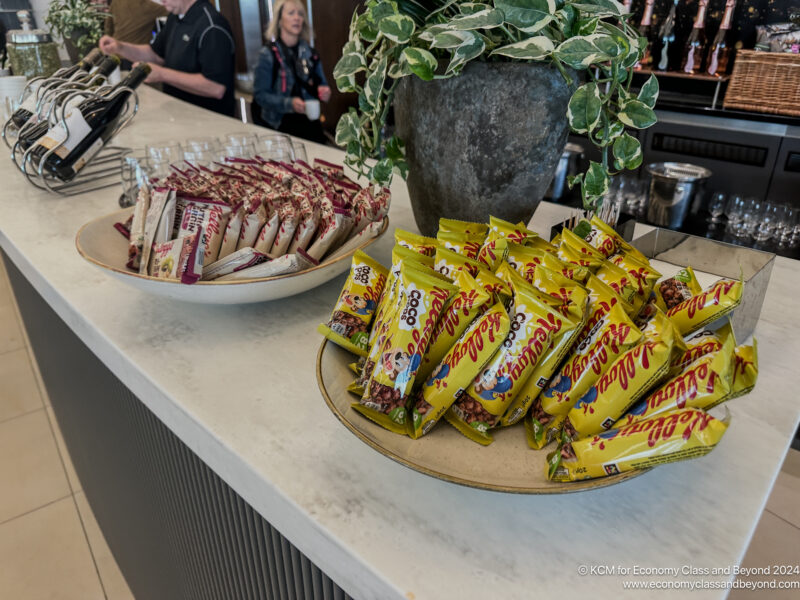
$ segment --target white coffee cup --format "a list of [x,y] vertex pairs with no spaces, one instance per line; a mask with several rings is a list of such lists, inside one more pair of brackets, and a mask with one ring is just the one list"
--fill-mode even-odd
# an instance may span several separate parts
[[321,109],[319,100],[305,100],[305,113],[308,119],[312,121],[318,120],[320,117]]

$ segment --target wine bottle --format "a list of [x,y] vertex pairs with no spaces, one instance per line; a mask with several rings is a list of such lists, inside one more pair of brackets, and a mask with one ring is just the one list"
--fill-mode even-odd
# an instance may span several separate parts
[[727,0],[722,21],[720,26],[709,49],[706,72],[711,75],[720,77],[726,74],[730,60],[734,47],[734,43],[732,31],[732,23],[733,13],[735,9],[736,0]]
[[45,154],[53,150],[45,160],[44,169],[66,183],[71,180],[102,147],[113,134],[131,93],[128,89],[133,90],[145,80],[152,68],[146,63],[141,63],[132,69],[128,76],[102,96],[88,98],[66,113],[64,118],[67,128],[61,122],[47,132],[30,151],[33,164],[38,166]]
[[666,71],[669,67],[669,52],[671,44],[675,42],[675,31],[676,11],[679,0],[674,0],[673,4],[667,16],[660,29],[658,39],[659,45],[656,51],[652,52],[654,57],[658,57],[658,61],[656,65],[657,69],[661,71]]
[[69,80],[78,75],[87,73],[101,61],[104,56],[100,50],[95,48],[76,64],[58,71],[49,78],[44,78],[40,81],[35,82],[32,86],[29,94],[12,115],[11,120],[17,128],[21,128],[30,119],[34,112],[39,98],[38,92],[49,82],[55,80]]
[[681,66],[681,71],[690,74],[697,74],[702,72],[702,63],[705,53],[707,42],[705,30],[705,24],[708,0],[699,0],[697,13],[692,30],[685,44]]
[[643,56],[634,68],[639,69],[648,69],[652,68],[653,58],[652,53],[655,34],[655,29],[652,23],[652,17],[655,0],[646,0],[644,11],[638,30],[639,37],[646,40]]
[[[116,55],[104,56],[98,66],[98,70],[89,81],[81,83],[71,83],[65,82],[47,91],[41,100],[40,110],[36,114],[32,113],[28,120],[20,127],[18,135],[20,146],[23,150],[27,149],[43,135],[47,132],[50,127],[55,125],[56,121],[48,122],[48,118],[40,121],[38,115],[50,115],[51,119],[55,119],[56,115],[55,109],[61,106],[68,96],[62,93],[71,90],[90,90],[99,86],[105,82],[107,78],[122,62]],[[71,96],[67,104],[77,106],[86,96]],[[36,110],[37,105],[35,101],[31,110]]]

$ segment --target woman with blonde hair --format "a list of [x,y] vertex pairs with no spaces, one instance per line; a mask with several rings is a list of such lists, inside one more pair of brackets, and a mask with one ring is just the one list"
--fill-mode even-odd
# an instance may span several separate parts
[[320,58],[310,44],[310,29],[306,20],[305,8],[301,0],[276,0],[273,9],[274,17],[266,31],[268,45],[262,48],[255,73],[254,90],[254,112],[260,110],[260,115],[269,127],[290,134],[324,144],[325,140],[319,120],[310,121],[305,114],[307,100],[319,100],[325,102],[329,100],[331,92],[323,73]]

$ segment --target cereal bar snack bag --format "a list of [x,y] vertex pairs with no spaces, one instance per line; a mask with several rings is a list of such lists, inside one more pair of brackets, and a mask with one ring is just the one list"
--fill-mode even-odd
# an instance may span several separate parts
[[757,380],[758,372],[757,342],[753,338],[753,344],[749,346],[742,345],[736,347],[734,353],[735,357],[732,376],[731,391],[731,398],[735,398],[748,393],[753,389]]
[[640,308],[646,304],[650,297],[651,292],[656,282],[662,275],[646,262],[642,262],[638,260],[632,255],[621,251],[608,259],[619,267],[625,270],[629,276],[629,280],[633,286],[637,296],[633,303],[635,310]]
[[150,205],[151,193],[149,185],[143,184],[139,189],[137,195],[137,199],[132,218],[130,230],[128,260],[126,267],[137,271],[139,270],[145,238],[145,220]]
[[417,375],[420,381],[426,381],[433,370],[441,361],[447,352],[475,318],[481,313],[483,308],[492,301],[493,296],[476,282],[466,271],[461,270],[456,273],[454,282],[460,290],[453,297],[443,312],[433,332],[429,346],[423,358]]
[[477,223],[445,218],[439,218],[439,232],[450,232],[481,235],[485,238],[489,230],[489,226],[482,223]]
[[712,450],[722,437],[729,423],[729,418],[719,420],[700,409],[687,408],[675,411],[637,423],[567,443],[548,455],[547,475],[551,480],[565,482],[614,475],[636,469],[643,469],[662,464],[703,456]]
[[377,307],[377,303],[386,282],[388,270],[361,251],[357,251],[353,257],[350,272],[330,319],[327,324],[318,326],[318,331],[338,345],[360,356],[366,356],[368,352],[368,343],[370,326]]
[[614,305],[620,305],[627,315],[631,315],[633,311],[632,306],[624,300],[609,286],[592,274],[588,276],[585,286],[589,294],[589,302],[588,315],[586,323],[575,341],[579,343],[586,337],[599,320],[603,318],[611,309]]
[[[568,229],[564,229],[561,233],[561,242],[559,248],[559,258],[568,262],[576,263],[585,266],[594,271],[605,262],[605,256],[588,243]],[[573,259],[571,260],[565,257],[568,255]],[[561,253],[566,253],[565,256]]]
[[631,304],[632,308],[632,316],[635,316],[639,311],[642,305],[641,298],[637,298],[636,285],[632,280],[631,276],[622,268],[608,261],[605,261],[597,270],[595,274],[597,278],[613,289],[622,299]]
[[717,331],[702,330],[685,338],[684,342],[686,346],[686,350],[681,354],[672,359],[670,367],[670,375],[674,376],[681,372],[692,363],[700,357],[721,350],[723,344],[728,337],[732,337],[735,343],[730,322],[729,322]]
[[[503,426],[511,425],[521,420],[544,388],[563,359],[570,351],[585,324],[588,313],[588,293],[583,287],[559,274],[540,266],[535,275],[535,289],[546,292],[543,300],[562,315],[563,319],[562,327],[553,334],[550,347],[541,358],[500,421]],[[506,265],[512,274],[512,280],[519,276]]]
[[440,245],[436,239],[427,237],[400,229],[395,229],[395,242],[410,249],[422,254],[433,256],[437,249]]
[[485,267],[482,263],[447,249],[442,246],[438,246],[435,251],[434,268],[437,272],[452,279],[457,271],[461,269],[466,269],[473,277],[478,274],[478,270]]
[[719,351],[702,356],[678,375],[668,381],[630,409],[613,427],[618,427],[651,418],[673,410],[687,407],[708,410],[730,398],[733,361],[734,341],[729,337]]
[[440,230],[437,234],[437,240],[446,248],[471,259],[476,259],[486,236],[480,233],[475,234],[445,231]]
[[531,410],[525,420],[526,431],[529,445],[535,449],[541,448],[557,437],[558,426],[549,427],[556,417],[566,415],[574,405],[599,378],[617,358],[641,341],[642,335],[619,304],[615,304],[594,326],[557,373],[551,379],[547,387],[532,404]]
[[495,303],[489,310],[474,320],[447,352],[442,360],[427,379],[418,393],[411,409],[411,418],[408,423],[408,435],[416,439],[427,433],[474,379],[498,349],[509,333],[510,322],[505,309],[501,303]]
[[475,277],[476,282],[484,289],[492,294],[496,300],[507,306],[513,295],[510,286],[506,282],[499,278],[494,274],[484,269],[480,269]]
[[675,276],[658,283],[655,287],[656,296],[655,297],[656,305],[665,312],[673,308],[682,302],[702,292],[702,290],[691,267],[687,267],[680,270]]
[[743,289],[743,282],[729,279],[721,279],[705,291],[682,302],[678,305],[667,311],[667,316],[673,320],[681,333],[685,336],[698,330],[710,323],[734,310],[741,301]]
[[610,428],[634,404],[663,379],[668,370],[671,351],[674,343],[674,330],[663,322],[659,329],[659,335],[653,339],[647,339],[620,356],[597,381],[577,402],[567,415],[564,425],[565,432],[570,438],[575,439],[593,435]]
[[511,242],[508,246],[506,261],[522,276],[529,281],[537,267],[541,265],[553,271],[558,272],[568,278],[581,283],[585,282],[589,274],[588,268],[562,261],[552,254],[546,251],[528,246],[524,246]]
[[400,281],[402,288],[400,308],[383,344],[378,358],[361,400],[350,404],[355,410],[389,430],[398,433],[406,434],[406,405],[420,365],[436,323],[450,298],[457,292],[457,287],[435,276],[404,265],[401,269]]
[[539,237],[536,233],[528,229],[523,224],[514,225],[514,224],[496,217],[490,216],[490,222],[489,224],[490,230],[511,241],[524,245],[529,241]]
[[506,339],[460,398],[452,406],[444,417],[464,435],[485,446],[494,440],[488,430],[496,426],[543,355],[550,347],[554,334],[561,330],[566,320],[559,312],[542,301],[536,290],[512,271],[516,279],[513,283],[514,297],[509,311],[510,331]]
[[508,249],[509,240],[503,237],[495,231],[490,232],[478,253],[477,260],[485,266],[489,271],[494,271],[499,264],[505,259]]

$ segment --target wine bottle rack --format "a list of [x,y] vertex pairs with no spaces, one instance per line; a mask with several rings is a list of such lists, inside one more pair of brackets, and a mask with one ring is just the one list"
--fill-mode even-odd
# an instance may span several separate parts
[[[2,128],[2,138],[11,151],[11,159],[31,184],[38,188],[63,196],[71,196],[120,184],[122,157],[129,153],[130,149],[105,144],[87,163],[71,181],[65,182],[48,173],[44,168],[47,159],[63,146],[64,142],[59,143],[45,153],[37,165],[33,163],[31,151],[36,147],[35,143],[24,152],[20,146],[20,141],[28,130],[28,124],[17,130],[9,118]],[[91,91],[83,89],[71,89],[56,93],[51,98],[57,102],[42,102],[48,90],[42,95],[36,106],[38,121],[48,120],[52,123],[60,123],[66,133],[65,139],[69,139],[69,128],[64,109],[70,105],[70,101],[81,99],[102,99],[109,101],[121,94],[130,94],[121,116],[108,140],[112,138],[134,118],[139,108],[139,100],[135,90],[127,87],[112,87],[108,86]]]

